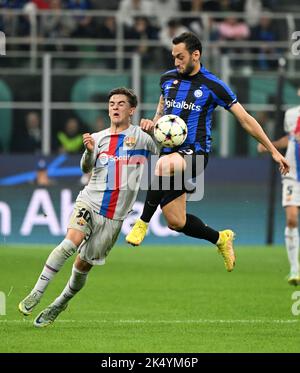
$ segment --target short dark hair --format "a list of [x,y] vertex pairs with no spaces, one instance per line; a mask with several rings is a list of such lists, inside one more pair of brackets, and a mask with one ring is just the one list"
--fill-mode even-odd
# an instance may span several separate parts
[[181,34],[173,39],[172,43],[175,45],[180,44],[178,43],[183,43],[186,45],[186,49],[190,52],[188,53],[192,53],[196,50],[199,50],[201,55],[202,53],[202,46],[201,42],[196,35],[190,32],[185,32]]
[[108,97],[108,101],[114,95],[125,95],[128,99],[130,106],[135,108],[138,104],[138,100],[137,97],[133,91],[134,90],[129,89],[125,87],[119,87],[110,91]]

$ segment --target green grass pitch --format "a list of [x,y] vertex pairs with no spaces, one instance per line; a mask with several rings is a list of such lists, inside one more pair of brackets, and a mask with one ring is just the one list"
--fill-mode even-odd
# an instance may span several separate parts
[[93,268],[85,288],[71,301],[67,310],[63,312],[53,325],[43,329],[35,329],[32,324],[33,318],[59,294],[69,277],[72,261],[68,262],[51,284],[32,316],[24,317],[17,311],[17,305],[33,286],[52,247],[0,247],[0,291],[6,295],[6,315],[0,315],[0,352],[193,352],[300,352],[300,316],[292,315],[292,293],[300,289],[289,286],[285,278],[288,272],[286,253],[283,247],[237,247],[237,264],[233,273],[227,273],[221,257],[212,246],[151,247],[146,245],[138,248],[119,246],[113,249],[105,266]]

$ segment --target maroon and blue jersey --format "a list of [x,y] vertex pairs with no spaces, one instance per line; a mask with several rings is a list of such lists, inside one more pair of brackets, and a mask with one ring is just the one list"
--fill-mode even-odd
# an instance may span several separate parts
[[[95,141],[93,157],[92,161],[94,165],[89,183],[78,195],[77,201],[82,201],[90,206],[95,211],[107,218],[118,220],[124,220],[134,203],[140,186],[141,178],[149,153],[158,153],[157,147],[151,136],[144,132],[137,126],[131,125],[125,130],[117,134],[111,133],[111,128],[92,134]],[[81,162],[83,163],[87,153],[84,152]]]

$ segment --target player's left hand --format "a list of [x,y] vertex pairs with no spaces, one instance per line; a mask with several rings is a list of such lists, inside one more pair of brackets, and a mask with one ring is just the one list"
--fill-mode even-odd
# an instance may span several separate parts
[[289,171],[290,170],[290,166],[286,159],[280,154],[282,153],[277,152],[275,153],[273,153],[272,156],[275,162],[277,162],[279,166],[279,171],[280,171],[282,175],[286,175]]

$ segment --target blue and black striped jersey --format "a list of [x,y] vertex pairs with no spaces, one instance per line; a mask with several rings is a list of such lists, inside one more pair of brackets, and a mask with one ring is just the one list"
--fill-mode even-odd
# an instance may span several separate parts
[[[215,108],[219,105],[228,110],[237,101],[237,97],[226,84],[206,69],[201,65],[200,71],[196,74],[192,76],[184,76],[178,73],[177,69],[168,71],[161,76],[160,84],[162,95],[164,99],[164,114],[174,114],[179,116],[186,122],[188,129],[188,135],[186,141],[179,148],[183,148],[192,144],[194,145],[196,151],[210,152],[212,139],[211,135],[212,119],[212,114]],[[171,149],[165,148],[163,152],[171,151]]]

